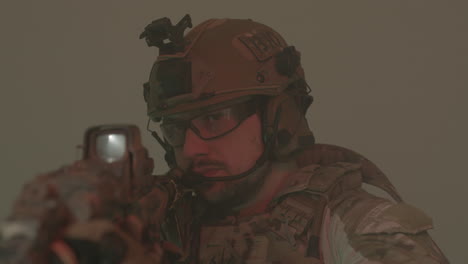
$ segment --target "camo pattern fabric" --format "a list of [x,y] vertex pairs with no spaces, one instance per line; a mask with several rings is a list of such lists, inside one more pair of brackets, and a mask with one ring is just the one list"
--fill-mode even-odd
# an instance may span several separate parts
[[[370,194],[356,185],[359,176],[358,167],[343,163],[338,163],[328,166],[311,166],[291,178],[293,182],[298,181],[269,212],[245,221],[233,219],[231,223],[220,223],[214,226],[206,226],[202,228],[200,250],[200,263],[214,264],[237,263],[271,263],[280,264],[284,263],[331,264],[378,264],[449,263],[427,232],[432,228],[432,219],[419,209],[403,202],[394,202]],[[312,178],[302,179],[303,174],[314,174]],[[299,183],[306,183],[303,189]]]
[[427,231],[432,228],[432,221],[421,210],[404,203],[394,203],[382,198],[376,197],[362,190],[356,190],[346,194],[326,209],[322,231],[322,250],[325,263],[330,264],[414,264],[418,263],[433,264],[449,263],[445,256],[431,238]]

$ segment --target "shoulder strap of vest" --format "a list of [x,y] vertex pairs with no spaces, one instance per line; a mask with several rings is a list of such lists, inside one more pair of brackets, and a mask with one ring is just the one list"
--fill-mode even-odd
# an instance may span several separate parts
[[301,152],[296,158],[297,163],[300,168],[312,165],[328,166],[334,163],[343,162],[359,164],[362,178],[362,182],[374,186],[383,190],[386,192],[398,203],[403,201],[401,197],[394,186],[383,172],[372,162],[361,155],[351,150],[339,146],[324,144],[316,144]]
[[[280,197],[290,193],[300,192],[304,192],[324,197],[328,201],[333,197],[346,190],[360,187],[362,182],[361,164],[357,164],[342,162],[338,162],[327,166],[322,166],[314,164],[304,167],[289,177],[286,185],[287,187],[280,192],[277,197]],[[335,187],[340,184],[339,188]]]
[[297,243],[296,239],[301,240],[302,244],[307,246],[306,256],[322,259],[320,247],[320,233],[325,209],[328,203],[344,192],[351,189],[360,188],[362,180],[360,168],[360,164],[339,162],[326,166],[322,166],[315,164],[304,167],[288,178],[287,187],[277,195],[272,204],[271,216],[273,220],[278,222],[277,234],[284,239],[289,241],[293,246]]

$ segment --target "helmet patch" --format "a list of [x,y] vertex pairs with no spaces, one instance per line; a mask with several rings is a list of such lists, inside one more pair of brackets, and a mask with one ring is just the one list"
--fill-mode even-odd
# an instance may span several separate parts
[[278,36],[273,32],[269,31],[260,31],[253,34],[251,33],[246,33],[238,37],[238,38],[255,56],[259,61],[263,61],[268,59],[274,55],[282,50],[287,44]]

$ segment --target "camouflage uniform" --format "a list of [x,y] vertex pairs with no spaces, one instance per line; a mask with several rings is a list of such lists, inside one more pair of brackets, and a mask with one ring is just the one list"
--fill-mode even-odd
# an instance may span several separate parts
[[[431,219],[421,211],[403,202],[386,177],[374,164],[356,153],[336,146],[317,144],[302,153],[296,161],[300,169],[291,175],[284,187],[270,203],[268,209],[257,215],[241,218],[234,215],[213,219],[203,217],[209,209],[189,192],[179,196],[164,190],[174,190],[171,183],[163,178],[157,181],[157,186],[141,199],[134,211],[147,226],[143,231],[127,233],[129,228],[121,230],[108,220],[107,213],[120,215],[118,192],[119,186],[109,171],[90,163],[78,163],[38,177],[25,186],[25,190],[16,203],[10,220],[44,220],[39,231],[54,235],[46,235],[39,245],[34,246],[35,260],[47,258],[49,243],[61,233],[61,223],[70,218],[86,220],[78,222],[67,228],[65,241],[71,244],[76,254],[71,253],[63,243],[52,242],[52,249],[64,259],[78,258],[83,263],[97,256],[103,260],[124,260],[124,264],[145,263],[187,263],[214,264],[237,263],[317,263],[342,264],[387,263],[391,264],[416,263],[449,263],[427,232],[432,226]],[[15,246],[6,241],[0,248],[0,263],[31,263],[9,260],[21,251],[29,244]],[[396,202],[371,195],[362,189],[363,182],[386,190]],[[67,209],[59,206],[56,212],[50,210],[50,190],[60,190],[62,198],[56,200],[68,204]],[[89,206],[90,196],[99,199],[99,207]],[[141,243],[148,240],[161,241],[157,246]]]
[[[353,152],[336,146],[317,144],[297,159],[298,165],[305,165],[290,177],[286,186],[271,203],[269,209],[262,214],[244,218],[232,216],[213,223],[201,223],[197,243],[193,244],[198,250],[197,257],[193,255],[187,258],[188,263],[218,264],[223,263],[328,263],[332,264],[377,263],[449,263],[427,232],[432,226],[432,220],[420,210],[403,202],[388,180],[374,164]],[[390,201],[370,194],[362,189],[362,182],[384,188],[397,202]],[[182,241],[172,241],[180,245]],[[198,258],[199,262],[192,260]]]

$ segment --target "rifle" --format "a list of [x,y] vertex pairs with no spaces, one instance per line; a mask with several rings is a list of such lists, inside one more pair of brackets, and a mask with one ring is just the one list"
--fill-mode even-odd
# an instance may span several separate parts
[[[160,227],[168,207],[178,194],[177,186],[174,177],[160,177],[152,176],[154,165],[146,150],[141,143],[140,132],[135,125],[102,125],[89,128],[84,136],[83,158],[73,164],[36,177],[24,186],[12,209],[11,213],[1,228],[0,255],[0,264],[30,264],[63,263],[67,264],[100,263],[142,263],[147,252],[160,256]],[[144,245],[143,249],[136,249],[142,255],[129,262],[127,252],[134,251],[138,244]]]

